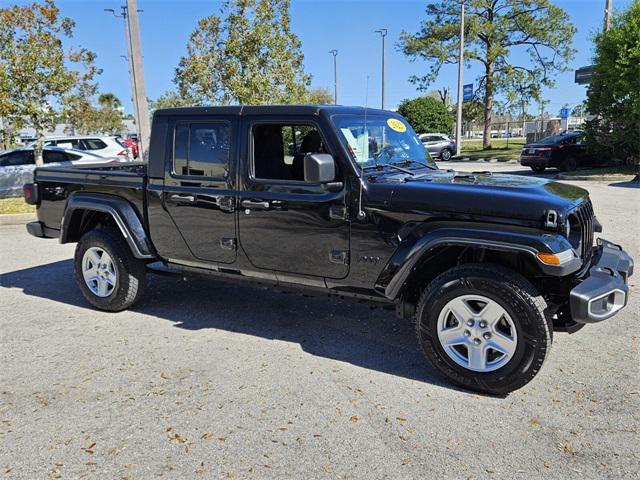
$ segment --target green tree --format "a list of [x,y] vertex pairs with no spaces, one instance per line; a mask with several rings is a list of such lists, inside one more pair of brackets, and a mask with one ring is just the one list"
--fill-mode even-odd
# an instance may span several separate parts
[[238,103],[242,104],[303,103],[307,94],[306,89],[310,82],[310,77],[304,73],[300,40],[290,31],[289,0],[237,0],[224,2],[220,16],[212,15],[200,20],[187,45],[187,55],[181,59],[176,70],[175,80],[181,97],[197,103],[221,104]]
[[45,131],[54,127],[57,120],[56,108],[83,103],[94,94],[97,87],[93,80],[94,76],[100,72],[94,65],[95,55],[86,49],[64,51],[60,37],[71,37],[74,23],[70,18],[61,17],[53,0],[45,0],[22,6],[17,5],[0,9],[0,117],[5,118],[17,129],[28,123],[36,130],[35,158],[38,165],[42,165],[42,151]]
[[197,104],[193,99],[183,97],[178,93],[174,91],[168,91],[163,94],[155,100],[149,102],[151,110],[155,110],[165,108],[173,108],[178,107],[193,106]]
[[483,104],[479,101],[475,99],[471,100],[463,103],[462,108],[462,116],[463,124],[466,125],[466,130],[468,130],[469,126],[473,123],[477,124],[481,122],[483,118]]
[[431,97],[426,96],[404,101],[399,106],[398,113],[403,116],[417,133],[435,132],[448,134],[452,131],[453,125],[453,117],[451,113],[441,101]]
[[586,123],[587,141],[592,150],[605,155],[620,158],[629,164],[638,163],[640,156],[640,0],[634,0],[628,9],[614,16],[610,29],[595,36],[594,74],[590,84],[587,102],[587,111],[595,116]]
[[308,103],[313,104],[323,105],[334,104],[334,95],[328,88],[324,87],[313,87],[308,92]]
[[97,107],[93,105],[91,98],[79,95],[74,95],[72,99],[67,99],[63,113],[62,120],[66,122],[71,126],[74,133],[99,133],[114,134],[122,131],[125,127],[123,122],[124,116],[120,108],[121,104],[120,100],[112,93],[104,93],[99,96],[97,101],[98,105]]
[[[575,29],[564,10],[552,4],[550,0],[466,0],[464,62],[479,62],[484,72],[477,81],[484,105],[484,131],[483,148],[490,148],[490,130],[495,96],[502,91],[508,91],[510,87],[509,79],[519,71],[546,86],[553,86],[553,74],[567,69],[566,64],[573,54],[571,44]],[[427,19],[422,22],[420,30],[414,34],[402,32],[399,45],[400,49],[413,60],[421,59],[430,62],[431,66],[427,75],[411,77],[411,81],[424,90],[436,78],[443,64],[454,64],[458,62],[460,0],[441,0],[427,4],[426,9]],[[528,52],[530,59],[519,65],[513,63],[513,59],[525,57],[519,53]]]
[[587,100],[584,100],[573,108],[571,112],[571,115],[575,117],[583,117],[587,116],[588,112],[587,107]]

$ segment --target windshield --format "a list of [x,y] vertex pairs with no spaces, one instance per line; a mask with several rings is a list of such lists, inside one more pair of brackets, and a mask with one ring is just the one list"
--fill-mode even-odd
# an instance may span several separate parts
[[341,114],[331,117],[340,134],[341,139],[360,168],[378,165],[407,163],[407,167],[420,167],[420,163],[429,165],[433,168],[437,168],[429,154],[414,132],[404,119],[385,115],[369,115],[353,114]]

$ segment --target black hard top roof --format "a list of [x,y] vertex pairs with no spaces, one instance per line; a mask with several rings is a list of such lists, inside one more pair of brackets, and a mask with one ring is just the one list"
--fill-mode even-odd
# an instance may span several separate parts
[[[235,106],[210,106],[184,107],[160,109],[155,111],[155,115],[165,115],[169,116],[180,115],[284,115],[319,115],[323,113],[331,115],[336,114],[364,114],[365,107],[333,105],[262,105],[258,106],[248,105],[237,105]],[[394,112],[371,108],[366,108],[367,114],[373,115],[380,114],[390,116],[396,116]]]

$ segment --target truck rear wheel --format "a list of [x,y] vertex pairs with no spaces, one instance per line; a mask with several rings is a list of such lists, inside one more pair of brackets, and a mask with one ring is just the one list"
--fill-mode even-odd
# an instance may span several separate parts
[[436,278],[423,293],[417,310],[416,331],[419,343],[425,355],[439,372],[455,383],[469,389],[497,395],[503,395],[520,388],[533,379],[540,369],[550,349],[552,340],[552,321],[545,316],[546,304],[543,298],[530,283],[519,275],[499,266],[473,264],[452,268]]
[[106,311],[120,311],[128,308],[137,302],[143,293],[145,281],[145,266],[143,262],[133,256],[128,246],[118,231],[109,228],[92,230],[82,236],[76,247],[74,259],[75,280],[87,301],[97,308]]

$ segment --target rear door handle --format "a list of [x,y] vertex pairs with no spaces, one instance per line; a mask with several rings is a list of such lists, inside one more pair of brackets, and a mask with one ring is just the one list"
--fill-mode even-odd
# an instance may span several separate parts
[[170,196],[170,200],[173,202],[178,203],[195,203],[196,200],[194,195],[181,195],[175,194]]
[[271,207],[268,201],[242,200],[241,205],[244,208],[250,209],[267,210]]

